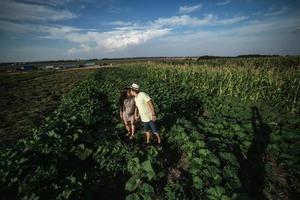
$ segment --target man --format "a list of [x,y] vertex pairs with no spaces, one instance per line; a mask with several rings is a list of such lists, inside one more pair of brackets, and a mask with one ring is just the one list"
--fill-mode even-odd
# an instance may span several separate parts
[[157,118],[155,112],[153,103],[149,95],[143,92],[140,92],[139,86],[137,84],[133,83],[130,88],[130,92],[132,96],[134,96],[135,103],[137,108],[138,108],[139,114],[145,130],[146,136],[146,143],[149,144],[150,142],[150,133],[152,130],[152,132],[157,138],[157,142],[159,146],[161,142],[161,141],[159,133],[156,124],[156,120]]

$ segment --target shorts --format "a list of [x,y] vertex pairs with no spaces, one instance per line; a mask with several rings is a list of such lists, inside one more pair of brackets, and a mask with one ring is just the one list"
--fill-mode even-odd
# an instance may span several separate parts
[[157,134],[159,133],[157,132],[159,132],[155,122],[151,120],[152,121],[147,122],[143,122],[144,130],[147,132],[152,131],[152,133]]

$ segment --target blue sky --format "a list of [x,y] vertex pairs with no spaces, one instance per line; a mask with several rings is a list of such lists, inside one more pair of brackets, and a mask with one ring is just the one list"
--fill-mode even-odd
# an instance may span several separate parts
[[206,1],[202,0],[148,0],[37,0],[0,0],[0,62],[21,61],[31,61],[65,59],[77,59],[150,56],[197,56],[206,55],[233,56],[241,54],[263,54],[300,55],[300,0],[212,0]]

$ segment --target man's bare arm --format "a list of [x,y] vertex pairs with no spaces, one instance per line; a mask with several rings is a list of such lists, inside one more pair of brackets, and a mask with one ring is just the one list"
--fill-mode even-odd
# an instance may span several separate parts
[[139,117],[139,113],[137,107],[135,107],[135,109],[134,113],[135,119],[138,119]]
[[152,120],[155,121],[156,120],[156,116],[154,106],[152,100],[151,100],[147,102],[148,105],[152,115]]

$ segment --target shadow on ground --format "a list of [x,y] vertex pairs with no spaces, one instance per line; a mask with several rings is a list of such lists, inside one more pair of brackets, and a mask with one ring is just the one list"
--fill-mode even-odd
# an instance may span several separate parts
[[240,164],[239,175],[242,185],[243,192],[247,193],[249,197],[260,200],[267,199],[264,193],[265,179],[266,175],[265,166],[266,150],[267,146],[270,141],[270,136],[271,130],[269,126],[263,122],[263,120],[258,108],[256,107],[252,107],[252,117],[251,119],[253,131],[254,136],[249,149],[247,155],[243,155],[241,149],[236,145],[235,151],[238,160]]

